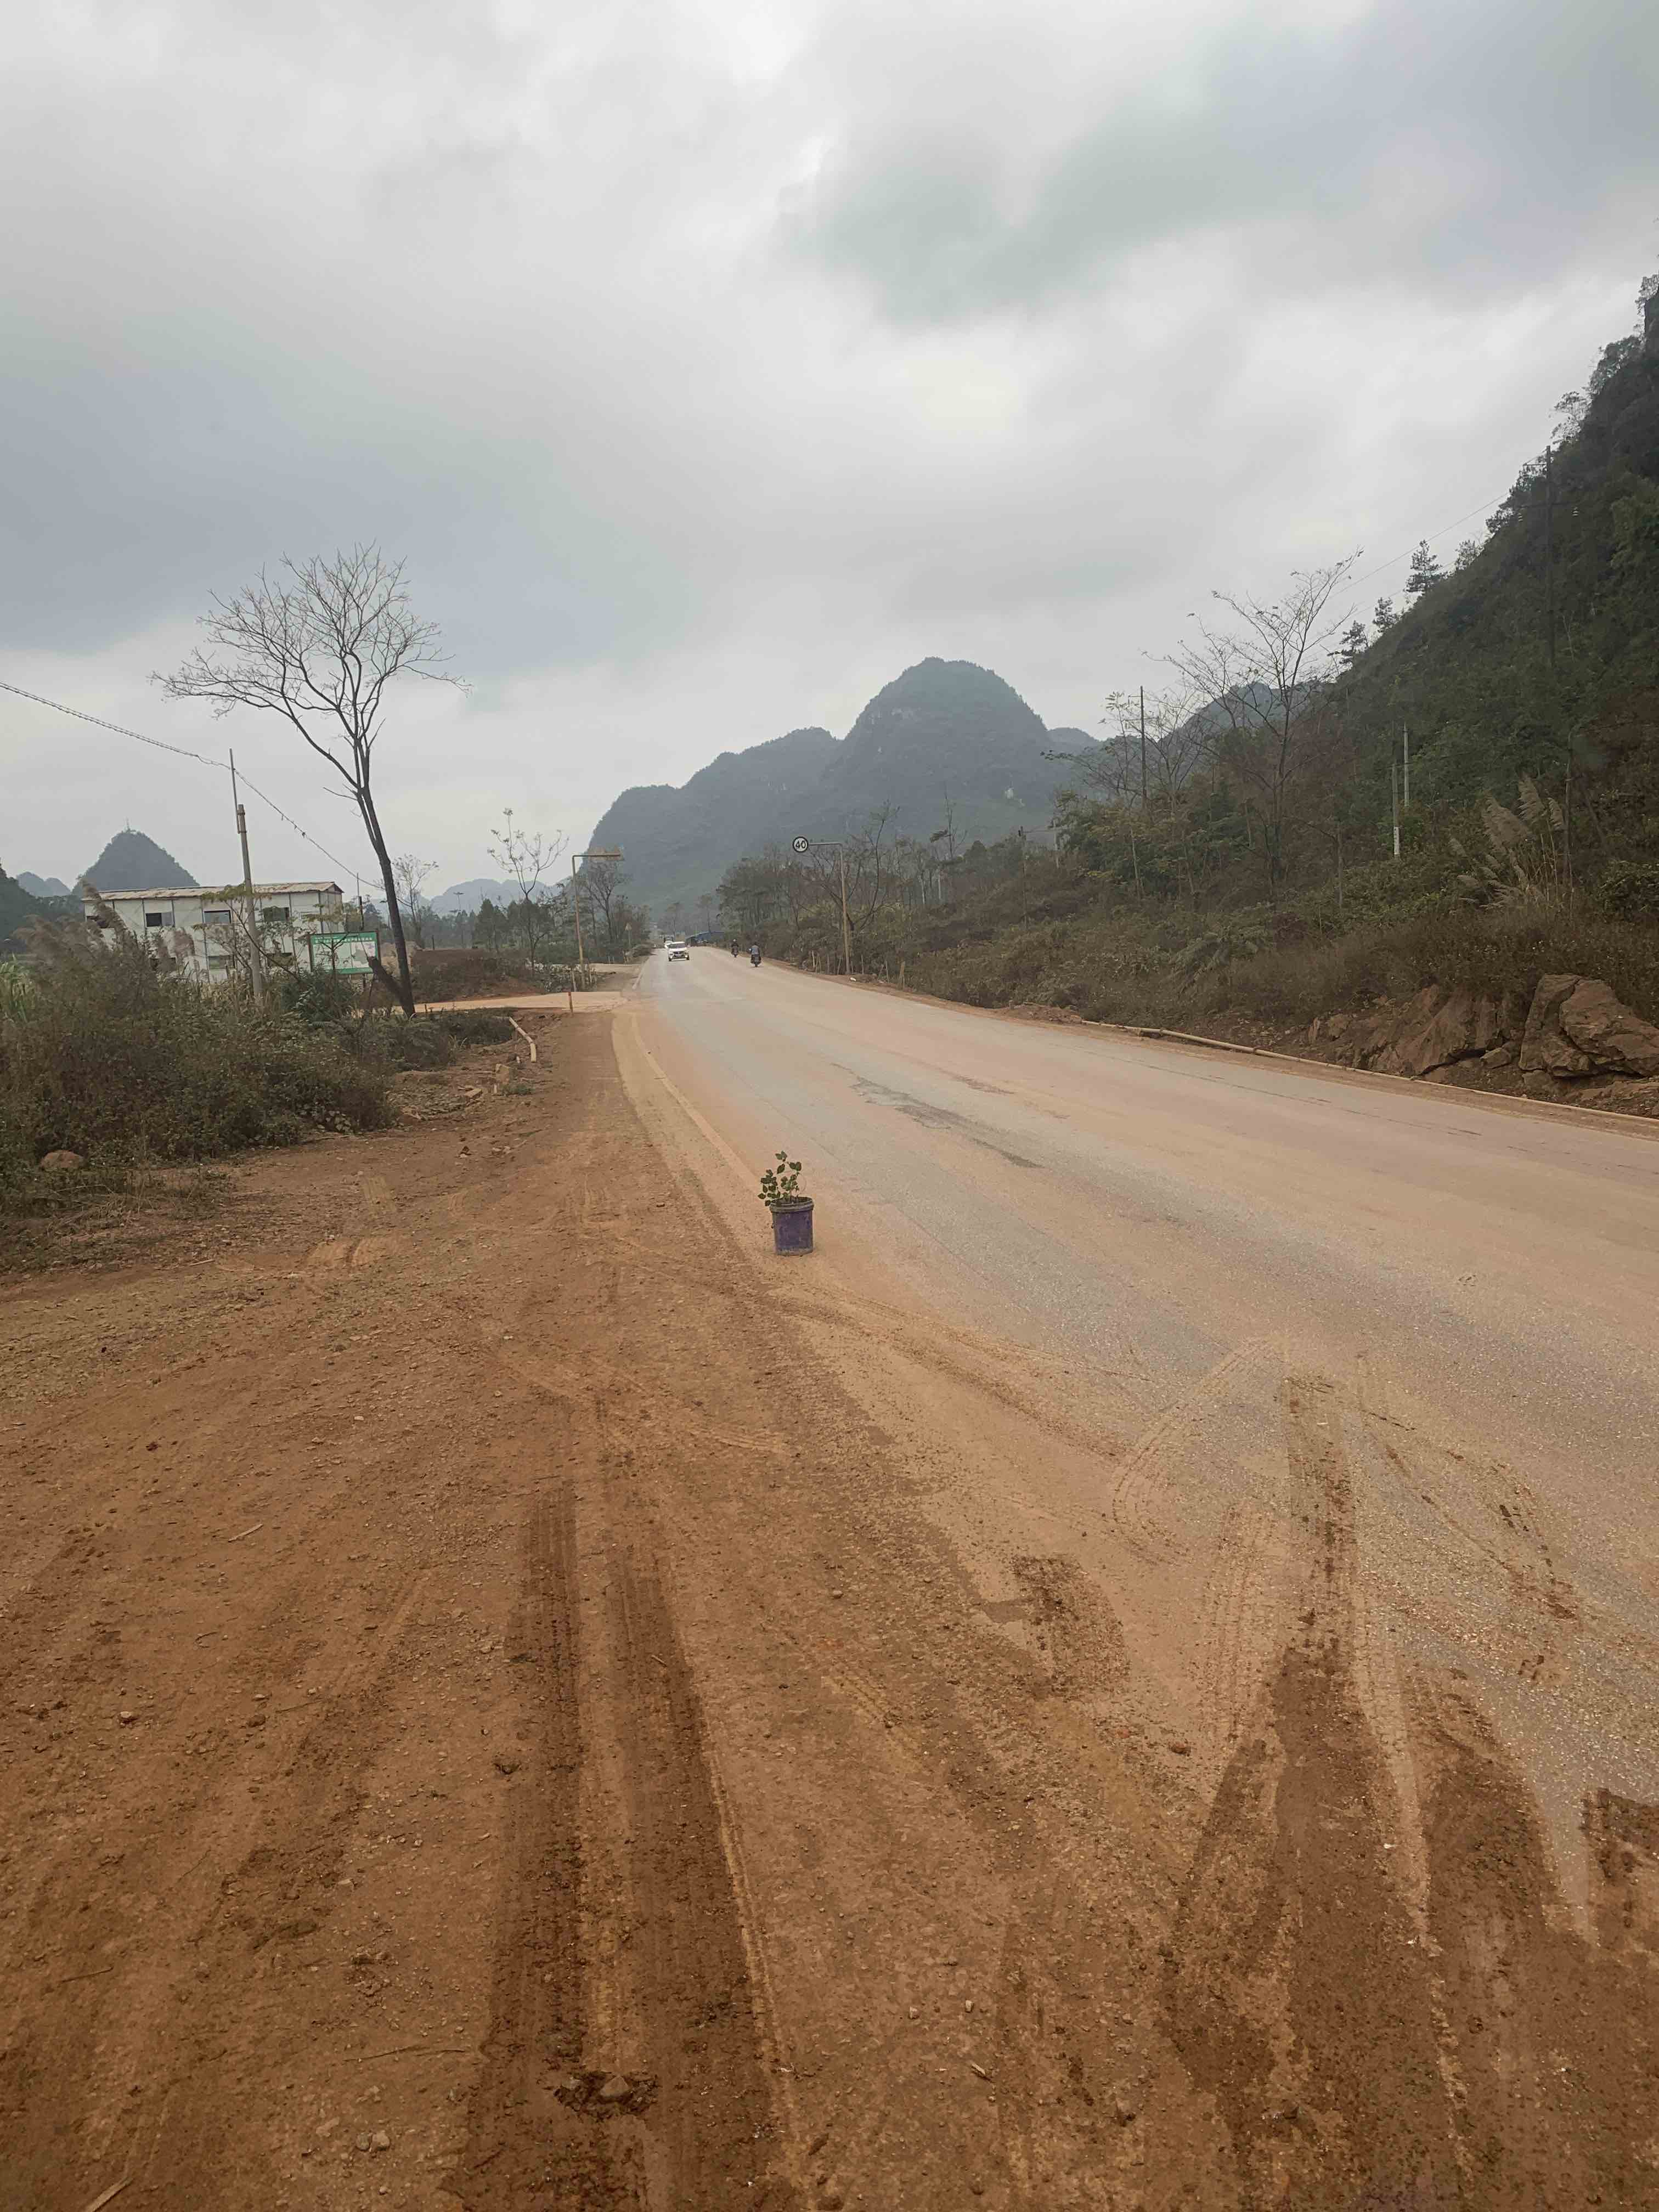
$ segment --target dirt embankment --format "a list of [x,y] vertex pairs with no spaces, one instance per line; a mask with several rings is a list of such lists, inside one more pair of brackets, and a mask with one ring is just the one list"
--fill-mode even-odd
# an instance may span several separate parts
[[389,2204],[472,2212],[629,2206],[1445,2206],[1659,2202],[1652,2134],[1652,1812],[1612,1799],[1591,1809],[1598,1918],[1593,1943],[1565,1923],[1526,1796],[1453,1695],[1435,1715],[1426,1921],[1398,1882],[1387,1776],[1356,1688],[1351,1505],[1340,1451],[1318,1406],[1285,1407],[1307,1507],[1310,1601],[1261,1706],[1237,1716],[1218,1791],[1198,1784],[1193,1741],[1148,1721],[1109,1597],[1058,1552],[1021,1559],[1017,1621],[993,1615],[911,1492],[915,1471],[816,1357],[811,1277],[757,1277],[691,1187],[667,1170],[621,1089],[604,1016],[543,1025],[543,1062],[434,1122],[257,1163],[198,1252],[4,1292],[6,1442],[15,1507],[2,1609],[0,2202],[35,2212],[82,2212],[106,2192],[185,2212]]

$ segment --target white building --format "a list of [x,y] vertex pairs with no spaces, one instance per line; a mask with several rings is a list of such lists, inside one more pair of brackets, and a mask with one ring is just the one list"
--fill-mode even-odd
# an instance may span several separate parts
[[[163,889],[82,896],[86,918],[110,934],[101,910],[111,912],[126,932],[155,945],[206,981],[225,981],[233,969],[233,948],[246,941],[247,892],[240,884],[228,886]],[[331,964],[322,945],[344,937],[341,887],[331,882],[257,884],[252,888],[262,945],[269,958],[304,970]]]

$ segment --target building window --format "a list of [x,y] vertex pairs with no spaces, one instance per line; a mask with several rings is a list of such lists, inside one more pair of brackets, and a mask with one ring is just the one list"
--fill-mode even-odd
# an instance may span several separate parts
[[229,908],[222,908],[204,909],[204,924],[207,927],[228,927],[231,921],[231,913]]
[[262,911],[262,921],[265,927],[287,927],[290,918],[289,907],[284,906],[267,906]]
[[146,910],[144,916],[144,927],[149,929],[160,929],[167,926],[167,917],[161,912]]

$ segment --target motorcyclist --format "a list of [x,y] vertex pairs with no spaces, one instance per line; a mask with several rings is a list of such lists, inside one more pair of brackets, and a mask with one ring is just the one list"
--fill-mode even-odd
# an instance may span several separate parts
[[750,957],[751,966],[757,968],[761,963],[761,950],[758,944],[751,944],[750,947]]

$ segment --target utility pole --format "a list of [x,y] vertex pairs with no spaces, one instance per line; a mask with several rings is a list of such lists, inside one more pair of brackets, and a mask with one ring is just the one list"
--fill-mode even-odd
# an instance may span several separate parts
[[1548,663],[1553,680],[1556,672],[1556,635],[1553,544],[1553,446],[1547,443],[1545,497],[1547,613]]
[[1393,859],[1398,863],[1401,853],[1399,794],[1399,765],[1397,758],[1391,758],[1391,797]]
[[1147,805],[1147,757],[1144,684],[1139,689],[1140,793],[1144,814]]
[[244,866],[243,884],[246,905],[246,919],[249,935],[251,981],[255,1005],[262,1007],[264,1002],[264,981],[258,923],[256,911],[245,808],[240,799],[233,750],[228,754],[235,815]]
[[1408,725],[1402,723],[1403,767],[1403,784],[1402,812],[1409,813],[1411,805],[1410,786],[1410,759]]
[[845,846],[837,847],[839,874],[844,974],[850,978],[850,938],[846,887],[846,864]]

